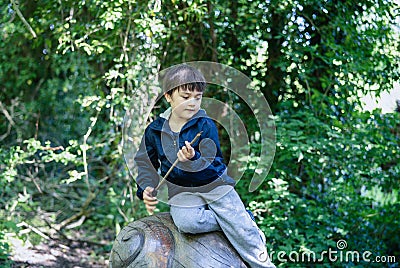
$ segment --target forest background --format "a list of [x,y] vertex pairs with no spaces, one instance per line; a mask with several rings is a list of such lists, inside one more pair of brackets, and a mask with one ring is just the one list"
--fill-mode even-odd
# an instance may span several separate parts
[[[10,240],[14,239],[35,245],[57,241],[67,246],[78,242],[94,248],[90,258],[105,264],[115,236],[127,223],[146,216],[145,209],[134,195],[136,186],[124,163],[121,145],[124,112],[135,104],[140,107],[150,93],[140,89],[146,77],[174,64],[197,60],[213,61],[233,67],[250,77],[255,88],[263,93],[273,112],[277,131],[276,152],[272,167],[260,188],[250,194],[247,187],[260,155],[261,143],[256,137],[259,129],[251,111],[232,91],[225,94],[210,90],[204,95],[221,100],[235,109],[244,121],[251,141],[251,159],[237,188],[245,203],[255,214],[258,223],[267,236],[269,251],[321,252],[330,248],[337,249],[337,241],[346,240],[348,250],[369,251],[375,256],[393,256],[397,259],[386,267],[395,267],[400,261],[400,195],[400,129],[398,112],[382,114],[380,110],[364,111],[359,100],[363,95],[373,92],[378,95],[391,89],[400,76],[399,2],[380,0],[353,1],[311,0],[224,1],[220,0],[151,1],[119,0],[114,1],[84,0],[0,1],[0,265],[13,266]],[[221,133],[222,148],[228,159],[230,149],[226,135]],[[348,262],[347,266],[383,267],[378,263]],[[342,267],[344,263],[332,263],[325,260],[324,265]],[[276,262],[285,267],[305,264]]]

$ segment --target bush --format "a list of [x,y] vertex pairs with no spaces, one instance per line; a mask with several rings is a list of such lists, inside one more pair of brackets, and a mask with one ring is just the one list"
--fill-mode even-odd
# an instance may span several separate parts
[[[373,256],[399,256],[400,250],[398,242],[400,238],[398,232],[399,220],[398,211],[400,207],[398,196],[399,189],[400,153],[398,149],[400,132],[398,126],[399,114],[381,114],[377,111],[370,113],[353,112],[342,121],[328,114],[316,116],[310,108],[289,112],[284,111],[277,116],[277,151],[272,169],[263,188],[252,194],[247,193],[244,186],[239,184],[240,194],[248,203],[269,239],[268,244],[273,252],[285,251],[288,256],[293,250],[299,253],[312,251],[318,254],[329,249],[337,250],[337,242],[344,239],[347,243],[347,248],[343,250],[371,251]],[[360,263],[367,265],[380,265]]]

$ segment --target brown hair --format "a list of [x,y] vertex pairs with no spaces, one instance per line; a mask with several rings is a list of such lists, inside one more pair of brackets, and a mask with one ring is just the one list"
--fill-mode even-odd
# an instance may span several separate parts
[[166,94],[171,95],[173,91],[181,89],[191,91],[205,92],[204,91],[206,87],[206,83],[205,79],[203,75],[200,71],[193,67],[185,64],[180,64],[169,68],[166,73],[163,80],[162,86],[163,90]]

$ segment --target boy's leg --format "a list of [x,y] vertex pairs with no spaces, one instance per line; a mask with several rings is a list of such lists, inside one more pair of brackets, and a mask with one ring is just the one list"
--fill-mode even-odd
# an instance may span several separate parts
[[[219,186],[208,193],[200,194],[208,204],[209,208],[215,213],[216,220],[224,233],[242,258],[252,267],[275,267],[270,260],[265,245],[260,236],[257,225],[252,221],[245,208],[239,196],[232,186]],[[227,193],[221,197],[221,192]],[[230,189],[225,187],[230,187]]]
[[181,193],[171,199],[169,203],[170,205],[170,213],[175,224],[180,232],[187,233],[201,233],[215,231],[220,231],[221,229],[216,219],[213,211],[209,210],[203,199],[196,194],[192,193]]

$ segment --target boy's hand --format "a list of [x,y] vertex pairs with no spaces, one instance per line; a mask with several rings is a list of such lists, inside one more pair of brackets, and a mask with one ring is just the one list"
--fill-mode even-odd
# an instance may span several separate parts
[[158,204],[158,202],[157,198],[152,196],[152,192],[154,191],[154,188],[150,187],[146,187],[143,193],[143,201],[146,207],[147,212],[151,215],[153,214],[157,204]]
[[190,142],[186,141],[185,142],[186,145],[184,146],[178,151],[177,156],[180,162],[185,162],[189,160],[195,156],[195,152],[194,148],[190,145]]

